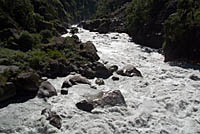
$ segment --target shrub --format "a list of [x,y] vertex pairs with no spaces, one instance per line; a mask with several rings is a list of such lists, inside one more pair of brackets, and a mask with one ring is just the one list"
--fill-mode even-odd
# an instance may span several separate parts
[[35,43],[34,44],[34,39],[30,33],[26,31],[24,32],[20,35],[19,41],[18,39],[19,48],[20,50],[25,51],[31,50],[33,46]]
[[164,24],[165,36],[164,35],[165,42],[163,46],[164,50],[165,57],[165,61],[167,61],[179,59],[196,60],[200,60],[200,32],[200,20],[199,22],[200,16],[200,2],[198,2],[194,0],[181,0],[179,1],[178,2],[178,9],[176,13],[172,15],[166,20]]

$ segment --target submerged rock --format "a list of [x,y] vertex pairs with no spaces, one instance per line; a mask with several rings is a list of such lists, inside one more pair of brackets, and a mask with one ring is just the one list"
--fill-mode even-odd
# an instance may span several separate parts
[[39,88],[38,95],[38,97],[42,98],[46,97],[50,97],[58,95],[57,94],[57,92],[55,88],[50,82],[46,81],[42,82]]
[[118,75],[127,76],[131,77],[136,76],[142,77],[142,76],[141,72],[132,65],[128,65],[119,70],[117,72]]
[[199,77],[195,75],[191,75],[190,78],[192,80],[196,81],[200,81],[200,77]]
[[98,85],[104,85],[105,83],[103,79],[101,78],[99,78],[95,80],[95,83]]

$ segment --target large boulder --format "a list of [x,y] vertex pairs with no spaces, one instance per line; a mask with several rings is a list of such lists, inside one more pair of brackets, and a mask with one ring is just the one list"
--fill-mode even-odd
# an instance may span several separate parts
[[50,82],[46,81],[42,82],[39,88],[38,95],[38,97],[42,98],[46,97],[50,97],[58,95],[57,94],[57,92],[55,88]]
[[126,106],[126,103],[124,98],[120,90],[113,90],[115,91],[100,92],[98,96],[98,97],[91,101],[93,102],[90,102],[95,106],[93,107],[100,106],[102,107],[107,106]]
[[84,57],[87,58],[92,62],[98,61],[100,58],[97,54],[97,50],[93,43],[89,41],[85,43],[81,43],[80,46],[80,53],[79,54]]
[[96,107],[101,106],[99,107],[112,106],[127,106],[124,98],[123,95],[122,95],[120,90],[113,90],[115,91],[99,92],[98,94],[90,96],[88,99],[89,100],[84,100],[79,102],[76,104],[77,108],[78,108],[84,111],[90,112]]
[[141,72],[132,65],[128,65],[119,70],[117,72],[118,75],[127,76],[131,77],[136,76],[142,77],[142,76]]
[[84,67],[83,68],[81,71],[81,74],[86,77],[90,79],[90,78],[94,78],[94,77],[106,79],[110,77],[112,74],[112,73],[108,68],[104,66],[105,65],[99,62],[94,62],[89,64],[88,64]]
[[15,83],[17,87],[17,89],[25,91],[35,92],[38,91],[40,83],[40,81],[39,83],[40,78],[38,74],[33,72],[23,72],[25,73],[21,73],[17,76],[16,80],[17,79]]
[[68,88],[74,86],[72,85],[82,84],[86,84],[91,85],[91,83],[87,78],[80,75],[75,75],[68,78],[68,79],[63,82],[62,87],[63,88]]
[[6,84],[5,85],[1,83],[0,84],[0,102],[6,101],[7,100],[15,96],[16,94],[16,88],[13,82],[6,82]]

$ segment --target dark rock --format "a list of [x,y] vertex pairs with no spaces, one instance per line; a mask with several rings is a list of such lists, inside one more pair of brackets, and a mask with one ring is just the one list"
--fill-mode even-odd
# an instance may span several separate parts
[[91,60],[90,61],[94,62],[99,60],[100,58],[97,54],[97,50],[93,43],[89,41],[85,43],[81,43],[80,46],[80,50],[81,50],[79,54],[82,56],[87,58]]
[[117,74],[124,76],[129,76],[130,77],[137,76],[142,77],[142,75],[140,71],[136,69],[133,65],[128,65],[126,66],[121,69],[117,71]]
[[94,77],[106,79],[110,77],[112,74],[112,72],[101,63],[99,62],[94,62],[89,64],[88,64],[83,67],[81,71],[81,74],[86,77],[90,79],[94,78]]
[[68,94],[68,90],[66,90],[62,89],[61,92],[62,95],[67,95]]
[[107,68],[112,72],[112,73],[117,71],[118,70],[118,66],[117,65],[113,65]]
[[56,29],[60,34],[64,34],[68,33],[67,29],[63,26],[62,25],[58,25],[57,24]]
[[0,83],[0,102],[2,102],[7,100],[15,96],[16,94],[16,88],[13,82],[8,82],[4,85]]
[[40,82],[39,84],[39,82],[40,78],[38,74],[33,72],[28,72],[24,73],[20,73],[17,77],[17,79],[15,83],[16,84],[18,89],[28,91],[38,91],[39,87]]
[[64,77],[70,74],[70,72],[73,72],[75,68],[74,66],[68,63],[66,59],[63,59],[62,58],[55,60],[51,60],[49,63],[47,68],[43,70],[45,71],[42,72],[42,75],[50,78],[63,77]]
[[199,77],[195,75],[191,75],[190,78],[192,80],[196,81],[200,81],[200,77]]
[[89,79],[91,79],[95,78],[95,71],[91,69],[91,68],[86,66],[86,67],[80,69],[82,75]]
[[78,28],[74,27],[72,27],[70,31],[70,33],[74,34],[78,33]]
[[119,79],[119,77],[113,76],[112,79],[114,81],[118,81]]
[[103,79],[101,78],[97,78],[95,81],[96,84],[99,85],[104,85],[105,83]]
[[90,112],[94,109],[93,105],[85,100],[82,101],[77,103],[76,106],[78,109],[88,112]]
[[73,86],[73,85],[70,81],[66,80],[67,81],[64,81],[61,88],[69,88]]
[[45,119],[50,121],[48,122],[53,126],[59,129],[62,127],[62,120],[60,116],[55,112],[54,112],[49,109],[44,109],[43,111],[42,109],[41,115],[43,115],[47,118]]
[[42,82],[39,88],[38,95],[38,97],[42,98],[56,96],[57,94],[57,92],[53,85],[49,82],[47,81],[43,81],[45,82]]

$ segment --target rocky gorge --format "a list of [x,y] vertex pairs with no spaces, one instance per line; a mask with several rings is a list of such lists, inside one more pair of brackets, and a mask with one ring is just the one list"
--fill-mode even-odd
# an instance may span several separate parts
[[[99,133],[132,133],[136,134],[153,133],[158,134],[162,133],[187,134],[199,133],[199,112],[200,104],[198,100],[199,96],[199,81],[200,75],[198,66],[192,66],[186,63],[181,65],[172,62],[166,63],[163,62],[164,57],[154,49],[146,47],[142,47],[130,41],[130,37],[124,33],[118,33],[100,34],[96,32],[90,32],[79,27],[77,35],[82,42],[91,41],[95,46],[100,59],[88,72],[94,72],[100,69],[103,73],[110,74],[102,79],[102,75],[96,75],[100,73],[94,73],[91,78],[82,74],[72,73],[66,77],[59,77],[55,79],[50,79],[40,85],[39,96],[22,103],[18,103],[10,104],[6,107],[0,109],[0,132],[7,134],[21,133],[25,134],[32,133],[92,133],[92,134]],[[21,79],[30,75],[24,74],[18,77]],[[69,33],[62,37],[74,36]],[[62,89],[68,92],[65,94],[61,94]],[[105,84],[97,84],[103,80]],[[114,82],[113,77],[118,79]],[[35,90],[33,86],[30,90]]]

